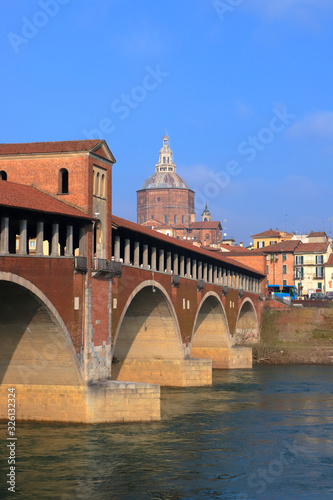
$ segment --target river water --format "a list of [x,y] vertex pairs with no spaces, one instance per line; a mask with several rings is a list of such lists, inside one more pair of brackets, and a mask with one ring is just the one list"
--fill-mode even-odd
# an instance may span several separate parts
[[253,370],[215,371],[212,388],[162,389],[162,418],[161,422],[86,426],[17,423],[16,494],[6,492],[6,477],[8,466],[4,458],[5,453],[6,424],[1,424],[1,441],[0,498],[35,499],[118,499],[178,500],[223,499],[333,499],[333,366],[257,366]]

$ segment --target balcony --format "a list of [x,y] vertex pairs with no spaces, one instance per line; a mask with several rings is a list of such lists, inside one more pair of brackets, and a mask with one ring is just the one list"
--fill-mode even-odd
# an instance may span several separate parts
[[80,271],[87,271],[87,258],[82,256],[75,256],[74,259],[74,266],[75,270]]
[[119,277],[121,275],[122,267],[122,263],[120,262],[116,262],[112,260],[101,259],[99,258],[95,258],[94,261],[94,276],[100,275],[101,274],[105,274],[105,277],[109,278],[115,276]]

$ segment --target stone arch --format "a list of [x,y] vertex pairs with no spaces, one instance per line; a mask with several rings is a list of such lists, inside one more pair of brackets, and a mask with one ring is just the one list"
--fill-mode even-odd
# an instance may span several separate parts
[[83,379],[78,360],[70,335],[62,319],[56,309],[43,292],[30,282],[12,273],[0,272],[0,301],[1,305],[0,326],[0,341],[1,345],[0,358],[0,381],[4,384],[63,385],[79,386],[83,384]]
[[151,381],[150,375],[154,372],[156,383],[160,383],[156,377],[156,366],[184,359],[183,345],[176,313],[170,298],[163,286],[152,280],[147,280],[136,287],[129,297],[120,318],[114,340],[111,379],[116,380],[126,380],[142,382]]
[[228,323],[225,311],[221,300],[217,293],[213,292],[208,292],[203,298],[198,308],[192,331],[191,352],[191,357],[196,358],[209,358],[213,360],[213,369],[218,367],[219,351],[229,349],[233,343],[230,335]]
[[235,335],[235,341],[238,343],[255,342],[259,342],[259,331],[260,333],[258,317],[256,310],[252,301],[250,298],[245,298],[242,303],[239,311],[236,324]]

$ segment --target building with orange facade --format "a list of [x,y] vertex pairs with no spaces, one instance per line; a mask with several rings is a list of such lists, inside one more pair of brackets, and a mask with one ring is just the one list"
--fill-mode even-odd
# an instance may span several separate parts
[[274,230],[272,228],[268,230],[251,236],[253,239],[253,248],[256,249],[262,248],[271,245],[273,245],[280,242],[280,241],[284,241],[292,239],[293,235],[285,231],[279,231],[278,229]]

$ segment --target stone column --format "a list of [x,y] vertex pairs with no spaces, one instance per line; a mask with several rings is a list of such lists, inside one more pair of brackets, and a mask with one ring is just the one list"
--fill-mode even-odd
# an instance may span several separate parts
[[9,252],[9,217],[2,217],[1,219],[1,223],[0,244],[0,254],[8,254]]
[[214,284],[217,284],[218,282],[217,266],[214,266],[214,270],[213,277]]
[[207,263],[203,263],[203,279],[206,283],[208,280],[207,264]]
[[[73,226],[71,225],[67,225],[66,230],[66,245],[65,256],[73,256]],[[40,233],[38,230],[38,224],[42,224],[41,231],[42,232],[40,240],[41,242],[41,249],[43,253],[43,238],[44,240],[43,231],[43,223],[38,223],[37,226],[37,230],[38,232],[37,237],[36,252],[37,254],[38,242],[38,236]]]
[[189,279],[191,276],[191,258],[186,258],[186,274]]
[[139,267],[140,263],[140,244],[137,240],[134,244],[134,266]]
[[145,244],[143,246],[143,258],[142,256],[143,262],[143,266],[144,268],[148,268],[148,246],[149,245]]
[[198,280],[202,280],[202,261],[198,261]]
[[129,265],[130,263],[130,239],[125,239],[124,246],[124,264]]
[[168,275],[169,274],[171,274],[172,268],[172,256],[171,252],[167,252],[167,264],[166,266]]
[[179,273],[178,256],[178,254],[174,254],[173,261],[173,271],[174,275],[178,275]]
[[164,262],[164,249],[160,249],[159,254],[159,270],[160,272],[164,272],[165,271]]
[[115,262],[119,262],[120,260],[120,238],[119,236],[115,236],[114,241],[114,258]]
[[208,280],[211,284],[213,281],[213,266],[211,265],[209,265],[208,278]]
[[218,270],[218,284],[221,285],[222,285],[222,268],[219,267]]
[[231,273],[231,287],[233,287],[234,289],[235,285],[235,274],[233,270]]
[[20,220],[19,231],[19,254],[22,255],[26,255],[27,253],[27,220]]
[[157,270],[156,263],[157,265],[156,256],[156,247],[152,247],[151,250],[151,268],[154,272],[155,271]]
[[197,262],[198,261],[194,260],[192,262],[192,278],[196,280],[197,278]]
[[85,227],[81,227],[79,233],[79,256],[85,256],[85,243],[86,231]]
[[59,224],[52,224],[52,231],[51,250],[51,256],[57,256],[59,255],[59,251],[58,247],[59,243]]
[[226,269],[223,269],[223,281],[222,285],[225,286],[227,286],[227,273]]
[[227,273],[227,286],[230,287],[231,285],[231,279],[230,270],[228,270]]
[[185,268],[184,257],[182,254],[180,257],[180,276],[183,277],[185,276]]

